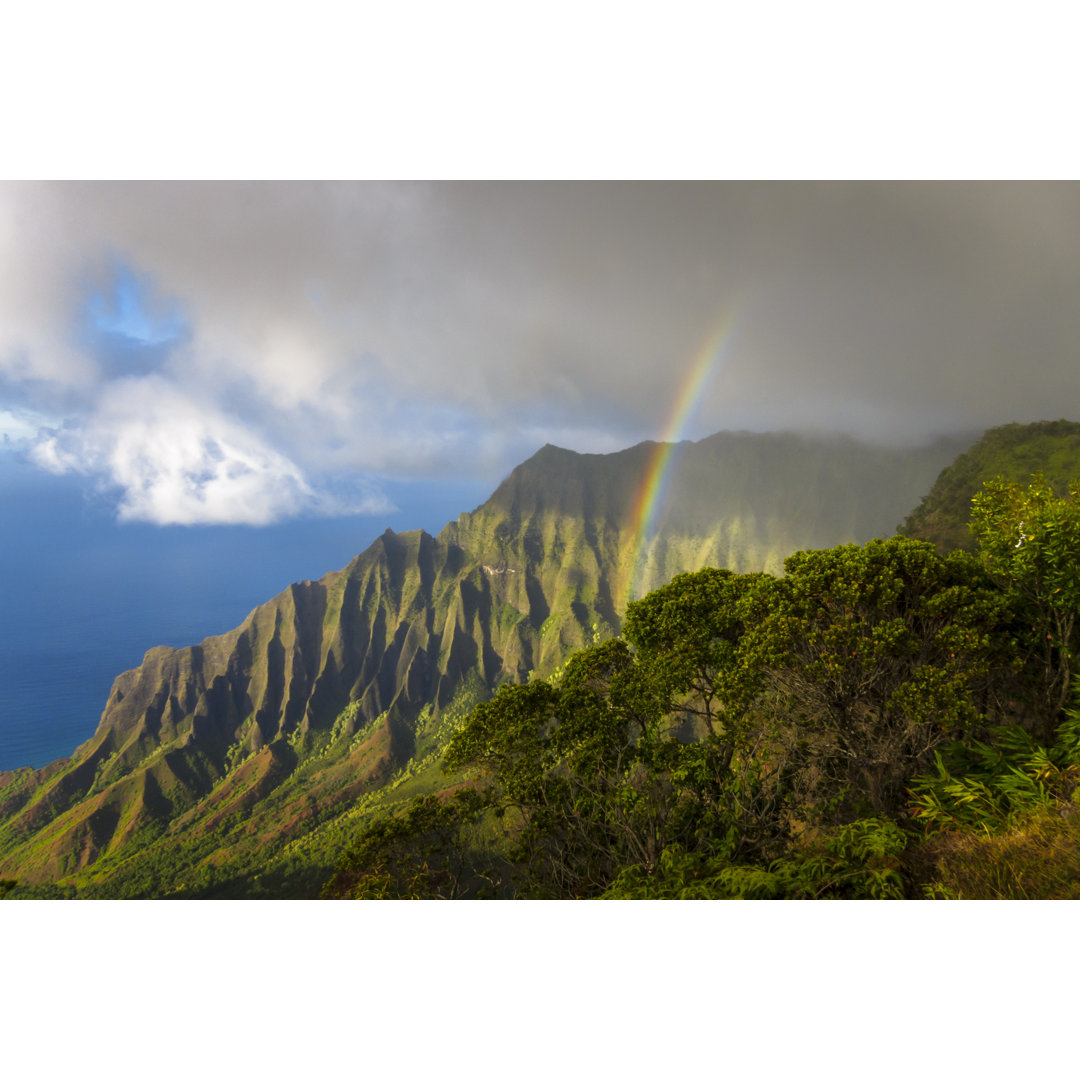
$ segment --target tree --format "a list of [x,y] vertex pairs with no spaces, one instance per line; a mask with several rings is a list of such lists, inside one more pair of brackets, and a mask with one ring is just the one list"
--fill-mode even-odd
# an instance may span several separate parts
[[325,899],[459,899],[476,892],[483,882],[473,863],[470,847],[465,834],[479,819],[487,804],[477,792],[466,789],[445,800],[433,794],[413,799],[403,814],[376,822],[361,833],[339,863],[334,876],[322,890]]
[[655,695],[634,678],[633,658],[624,642],[614,640],[573,655],[558,686],[544,682],[502,687],[491,701],[478,705],[448,746],[444,760],[446,768],[476,770],[511,838],[509,858],[522,871],[524,891],[536,896],[594,896],[602,892],[620,867],[630,861],[651,866],[679,828],[678,801],[657,771],[662,714]]
[[636,651],[637,662],[663,697],[663,706],[667,712],[681,711],[698,718],[709,736],[722,737],[733,754],[746,709],[760,688],[760,673],[745,664],[740,652],[748,598],[770,578],[764,574],[737,574],[725,569],[709,568],[675,577],[670,583],[629,606],[622,633]]
[[775,580],[765,573],[737,574],[725,569],[707,568],[680,576],[628,607],[622,633],[633,647],[639,678],[658,692],[662,712],[681,726],[677,773],[715,820],[725,821],[735,849],[767,851],[785,830],[781,823],[791,791],[792,769],[776,737],[776,717],[760,707],[764,682],[761,667],[749,660],[743,647],[748,625],[760,617],[763,600]]
[[1043,714],[1043,734],[1048,736],[1068,698],[1078,642],[1077,612],[1080,608],[1080,481],[1073,482],[1066,497],[1059,497],[1040,474],[1036,474],[1026,489],[1001,477],[987,483],[972,501],[971,530],[978,542],[981,558],[992,576],[1020,601],[1025,617],[1018,633],[1040,689],[1037,703]]
[[447,768],[477,770],[514,834],[511,859],[525,871],[534,895],[598,896],[627,865],[651,874],[670,847],[730,856],[752,849],[760,853],[782,829],[783,772],[769,756],[750,708],[758,688],[756,673],[740,665],[739,642],[746,629],[738,608],[766,576],[707,570],[677,577],[670,584],[629,607],[623,640],[613,640],[573,655],[557,686],[544,682],[502,688],[492,700],[477,707],[446,749]]
[[1007,666],[1009,647],[1002,630],[1008,620],[1008,604],[973,557],[958,551],[942,558],[931,544],[898,537],[820,551],[801,551],[785,560],[786,575],[755,595],[760,617],[749,622],[743,645],[744,662],[763,671],[779,712],[801,732],[803,750],[816,766],[820,798],[839,798],[849,814],[892,812],[902,805],[908,779],[929,762],[936,746],[977,729],[986,719],[984,709],[994,704],[990,674]]

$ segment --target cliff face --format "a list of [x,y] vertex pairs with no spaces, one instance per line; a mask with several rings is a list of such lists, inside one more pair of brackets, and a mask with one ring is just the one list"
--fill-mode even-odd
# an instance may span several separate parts
[[27,882],[73,881],[94,887],[123,880],[122,895],[157,895],[196,882],[218,883],[241,854],[253,867],[273,852],[291,850],[298,861],[328,859],[359,813],[385,811],[410,784],[438,785],[437,756],[453,718],[502,683],[553,670],[573,649],[617,632],[627,600],[683,571],[709,565],[776,572],[791,551],[885,536],[959,448],[948,444],[913,452],[875,450],[848,442],[746,434],[715,436],[676,450],[663,509],[639,556],[634,550],[635,507],[658,448],[648,443],[612,455],[582,455],[548,446],[515,470],[484,505],[432,535],[386,532],[343,570],[292,587],[252,612],[240,627],[185,649],[152,648],[140,667],[117,676],[95,733],[70,759],[42,769],[0,774],[0,874]]

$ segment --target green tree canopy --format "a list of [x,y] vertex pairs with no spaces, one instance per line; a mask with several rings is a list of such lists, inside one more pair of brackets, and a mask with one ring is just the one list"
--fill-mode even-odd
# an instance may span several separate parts
[[785,562],[786,576],[758,595],[764,606],[743,641],[745,662],[766,673],[776,708],[803,733],[806,748],[820,769],[823,792],[848,792],[853,812],[895,810],[903,801],[908,778],[930,761],[933,748],[984,723],[991,671],[1007,667],[1009,646],[1001,631],[1008,620],[1008,604],[973,557],[959,551],[943,557],[928,543],[897,537],[819,551],[798,552]]
[[987,483],[973,501],[971,529],[978,542],[981,556],[990,574],[1022,603],[1024,619],[1018,629],[1018,637],[1025,647],[1026,657],[1040,687],[1040,699],[1047,735],[1067,701],[1078,644],[1077,612],[1080,608],[1080,481],[1073,482],[1067,496],[1058,496],[1040,473],[1025,487],[1000,477]]
[[[1079,540],[1074,500],[1059,500],[1040,490],[990,489],[981,504],[982,552],[939,554],[932,544],[901,537],[791,555],[783,578],[710,569],[683,575],[628,607],[622,636],[573,654],[554,679],[504,687],[469,714],[446,748],[443,764],[470,793],[440,804],[428,797],[362,835],[340,880],[353,895],[452,895],[484,876],[505,894],[542,897],[651,896],[902,896],[912,881],[931,881],[937,871],[909,851],[909,840],[931,822],[964,825],[952,804],[991,787],[956,775],[992,755],[991,743],[1022,748],[1024,791],[1046,788],[1062,806],[1075,795],[1075,763],[1040,747],[1022,696],[1042,661],[1068,662],[1073,649],[1055,638],[1040,659],[1036,611],[1067,644],[1080,594],[1080,576],[1066,559]],[[1000,788],[1017,789],[1019,773],[1002,758]],[[477,836],[498,835],[498,858],[479,853]],[[1003,800],[990,800],[987,813],[1002,814]]]
[[502,688],[492,701],[479,705],[449,745],[444,761],[449,769],[478,769],[514,836],[513,860],[527,869],[536,895],[599,895],[625,865],[639,865],[651,874],[663,851],[677,844],[689,850],[764,850],[783,830],[781,770],[771,761],[750,706],[757,689],[755,672],[740,666],[739,643],[745,631],[740,605],[767,577],[709,570],[682,575],[628,609],[625,640],[613,640],[573,655],[558,685],[542,682]]

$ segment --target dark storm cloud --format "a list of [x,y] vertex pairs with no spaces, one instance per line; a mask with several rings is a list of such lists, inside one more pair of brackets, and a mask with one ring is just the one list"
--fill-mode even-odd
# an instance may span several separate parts
[[[57,184],[0,186],[0,372],[28,409],[27,387],[38,387],[42,416],[66,425],[63,445],[43,439],[41,461],[58,469],[75,460],[112,477],[145,476],[147,516],[162,520],[181,481],[196,485],[183,513],[198,515],[198,478],[214,463],[219,504],[227,507],[234,471],[261,515],[312,509],[320,473],[415,474],[447,468],[500,472],[545,441],[599,451],[660,434],[686,375],[729,314],[735,326],[686,434],[696,437],[721,428],[818,428],[896,441],[1009,421],[1069,415],[1080,396],[1080,319],[1074,299],[1080,277],[1080,187],[1074,184],[924,183],[623,183],[262,184]],[[152,371],[133,370],[82,343],[72,329],[85,319],[88,290],[106,290],[119,265],[164,309],[184,312],[184,334],[157,347]],[[188,448],[171,472],[137,463],[176,443]],[[151,438],[144,418],[130,412],[150,407],[165,436]],[[263,500],[260,488],[283,480],[288,497]],[[77,415],[56,415],[61,400],[84,402]],[[177,482],[156,501],[154,484],[163,475]]]

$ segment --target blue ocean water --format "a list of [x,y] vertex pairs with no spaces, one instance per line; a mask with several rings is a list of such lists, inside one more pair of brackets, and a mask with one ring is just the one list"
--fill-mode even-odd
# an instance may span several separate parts
[[86,481],[71,477],[52,477],[0,453],[0,719],[0,771],[26,765],[40,767],[71,752],[94,733],[114,676],[139,664],[146,650],[156,645],[186,646],[239,625],[252,609],[297,581],[320,577],[347,564],[388,527],[398,532],[421,527],[434,534],[446,523],[483,502],[494,486],[486,480],[394,485],[386,489],[399,511],[381,516],[298,520],[267,527],[164,527],[115,521],[112,503],[88,492]]

